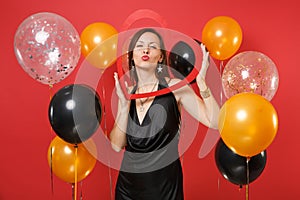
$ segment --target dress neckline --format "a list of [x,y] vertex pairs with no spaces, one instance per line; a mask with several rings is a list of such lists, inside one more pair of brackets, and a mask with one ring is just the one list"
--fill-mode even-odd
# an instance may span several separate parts
[[140,118],[138,113],[137,102],[136,104],[137,99],[135,99],[135,107],[134,105],[135,109],[135,114],[138,122],[141,127],[144,123],[146,118],[149,117],[149,111],[154,103],[157,97],[156,95],[154,98],[147,109],[144,110],[145,114],[143,118]]
[[[138,114],[137,101],[137,99],[134,99],[134,106],[135,112],[135,116],[140,127],[141,126],[145,123],[145,121],[149,116],[149,111],[154,104],[154,103],[156,100],[158,96],[154,96],[154,98],[147,109],[144,111],[145,113],[144,117],[141,119]],[[162,85],[160,80],[159,80],[157,88],[157,90],[163,89],[165,86]],[[137,89],[137,87],[135,87],[134,92],[135,93]]]

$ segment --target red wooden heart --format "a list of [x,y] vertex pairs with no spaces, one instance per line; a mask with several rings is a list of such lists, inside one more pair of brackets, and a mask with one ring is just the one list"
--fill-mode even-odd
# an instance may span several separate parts
[[117,61],[117,68],[118,74],[120,78],[120,84],[123,91],[127,99],[135,99],[149,97],[154,96],[158,96],[169,93],[186,85],[195,79],[200,70],[199,63],[199,62],[202,63],[196,59],[196,61],[193,69],[189,74],[189,75],[182,80],[176,84],[171,86],[172,87],[165,88],[157,91],[139,94],[129,94],[127,91],[125,84],[125,78],[124,71],[122,65],[122,57],[119,57]]

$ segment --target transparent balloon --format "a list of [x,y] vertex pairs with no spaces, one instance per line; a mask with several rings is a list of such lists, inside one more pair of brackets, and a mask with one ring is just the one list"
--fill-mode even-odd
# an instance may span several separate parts
[[75,69],[81,54],[80,38],[78,32],[70,22],[61,16],[53,13],[45,12],[34,14],[24,20],[19,26],[15,34],[14,41],[14,48],[15,54],[19,63],[26,73],[30,75],[35,80],[44,84],[52,85],[61,81],[67,77]]
[[272,60],[268,57],[262,53],[254,51],[246,51],[236,55],[228,61],[224,68],[222,75],[222,86],[226,97],[229,98],[234,95],[239,93],[246,92],[250,92],[258,94],[264,97],[270,101],[276,93],[278,87],[279,79],[278,72],[276,66]]

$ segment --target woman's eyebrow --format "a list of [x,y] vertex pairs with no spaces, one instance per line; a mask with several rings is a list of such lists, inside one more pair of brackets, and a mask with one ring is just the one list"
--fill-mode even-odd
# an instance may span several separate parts
[[148,44],[157,44],[158,46],[158,43],[156,42],[151,42]]
[[[158,46],[158,43],[153,41],[154,42],[149,42],[149,44],[157,44]],[[138,41],[136,42],[139,43],[137,42],[141,43],[146,43],[144,41],[140,40]]]

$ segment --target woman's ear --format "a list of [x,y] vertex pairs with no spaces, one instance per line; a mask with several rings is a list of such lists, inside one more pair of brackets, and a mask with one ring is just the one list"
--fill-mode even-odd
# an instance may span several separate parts
[[161,54],[159,61],[159,63],[163,63],[162,62],[164,58],[163,54]]

